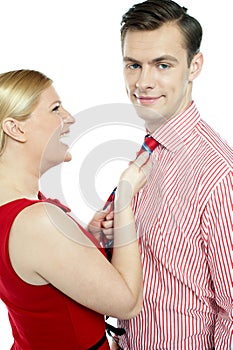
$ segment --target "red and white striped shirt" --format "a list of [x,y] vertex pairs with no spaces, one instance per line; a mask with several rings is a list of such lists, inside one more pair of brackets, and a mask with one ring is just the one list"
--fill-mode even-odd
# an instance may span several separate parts
[[134,206],[137,229],[140,241],[144,275],[144,300],[142,312],[132,320],[127,321],[119,320],[118,325],[126,330],[126,335],[120,337],[120,344],[123,349],[138,350],[166,349],[189,350],[211,350],[214,346],[216,350],[230,350],[232,342],[232,297],[231,293],[232,271],[231,255],[233,226],[233,151],[201,118],[193,102],[187,110],[168,122],[152,135],[160,144],[151,156],[155,164],[148,183],[135,200]]

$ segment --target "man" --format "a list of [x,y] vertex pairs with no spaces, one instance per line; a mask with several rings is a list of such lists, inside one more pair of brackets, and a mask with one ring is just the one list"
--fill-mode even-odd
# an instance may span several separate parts
[[144,119],[146,130],[160,143],[150,158],[155,164],[148,184],[135,199],[134,208],[138,233],[140,240],[144,277],[144,300],[142,312],[130,321],[118,320],[118,326],[124,328],[126,333],[118,338],[120,348],[114,342],[112,349],[140,350],[167,349],[188,350],[192,349],[209,350],[213,349],[230,350],[232,341],[231,327],[232,323],[231,268],[230,250],[233,227],[233,151],[201,118],[192,97],[193,80],[201,73],[203,58],[200,48],[202,36],[202,29],[198,21],[187,14],[186,9],[169,0],[149,0],[134,6],[123,16],[121,34],[125,81],[128,95],[140,117]]

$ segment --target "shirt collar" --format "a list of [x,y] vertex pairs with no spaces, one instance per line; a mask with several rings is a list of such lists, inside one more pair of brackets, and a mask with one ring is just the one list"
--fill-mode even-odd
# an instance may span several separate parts
[[191,134],[196,125],[200,119],[200,115],[198,111],[194,102],[192,102],[190,106],[184,111],[164,124],[151,134],[161,145],[173,152],[174,152],[184,146],[184,143]]

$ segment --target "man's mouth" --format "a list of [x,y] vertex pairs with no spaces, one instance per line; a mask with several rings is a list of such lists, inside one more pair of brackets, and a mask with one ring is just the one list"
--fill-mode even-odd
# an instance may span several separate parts
[[137,102],[141,105],[151,105],[155,103],[161,99],[162,95],[158,96],[159,97],[149,96],[140,96],[134,95],[137,100]]

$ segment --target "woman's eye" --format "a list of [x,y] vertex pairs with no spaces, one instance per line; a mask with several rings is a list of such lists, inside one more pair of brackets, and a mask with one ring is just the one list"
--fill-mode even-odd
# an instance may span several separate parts
[[54,112],[58,112],[61,106],[60,104],[58,105],[57,105],[51,110]]

